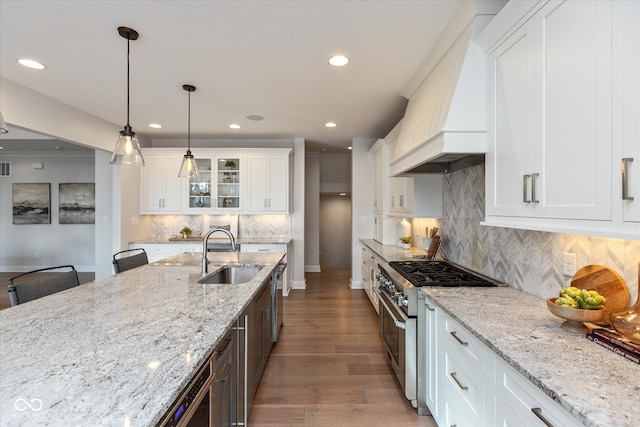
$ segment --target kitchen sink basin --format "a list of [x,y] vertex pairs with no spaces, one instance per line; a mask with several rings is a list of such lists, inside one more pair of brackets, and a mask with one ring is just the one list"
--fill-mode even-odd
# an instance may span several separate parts
[[263,265],[253,265],[249,266],[225,266],[211,274],[198,281],[198,283],[205,284],[237,284],[246,283],[252,280],[258,273],[262,269]]

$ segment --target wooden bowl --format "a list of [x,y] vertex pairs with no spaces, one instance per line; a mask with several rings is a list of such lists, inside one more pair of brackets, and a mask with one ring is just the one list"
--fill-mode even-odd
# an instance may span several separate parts
[[547,307],[551,313],[566,320],[561,326],[562,328],[573,332],[584,333],[588,333],[589,329],[584,324],[584,322],[594,323],[602,321],[608,313],[604,306],[597,310],[590,310],[571,308],[556,304],[557,297],[552,297],[547,299]]

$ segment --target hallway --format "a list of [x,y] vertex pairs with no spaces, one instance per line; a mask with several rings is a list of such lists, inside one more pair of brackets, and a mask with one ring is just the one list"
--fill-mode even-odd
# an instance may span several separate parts
[[386,359],[378,328],[378,317],[364,291],[348,289],[350,271],[331,271],[306,274],[307,287],[305,291],[293,290],[285,300],[284,326],[268,362],[256,395],[249,421],[250,426],[421,426],[436,427],[432,417],[421,417],[405,398]]

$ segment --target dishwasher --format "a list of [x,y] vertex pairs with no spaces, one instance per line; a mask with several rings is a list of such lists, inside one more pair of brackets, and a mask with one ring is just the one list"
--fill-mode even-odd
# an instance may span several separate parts
[[233,340],[230,333],[227,338],[220,344],[173,405],[168,413],[158,425],[162,427],[220,427],[233,425],[235,421],[234,404],[235,400],[234,387]]

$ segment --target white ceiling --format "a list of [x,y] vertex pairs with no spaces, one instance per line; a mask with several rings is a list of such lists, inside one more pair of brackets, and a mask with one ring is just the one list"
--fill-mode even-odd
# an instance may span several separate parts
[[[140,32],[140,39],[131,42],[131,124],[135,132],[156,141],[162,139],[187,139],[187,93],[181,88],[184,83],[198,87],[191,97],[191,139],[305,138],[310,151],[345,149],[354,137],[384,137],[403,115],[406,102],[401,93],[427,56],[439,36],[463,2],[458,0],[366,1],[182,1],[176,0],[154,1],[37,1],[1,0],[0,5],[0,76],[90,113],[121,127],[126,123],[126,40],[118,35],[117,26],[128,26]],[[337,52],[351,57],[351,64],[336,69],[327,64],[328,58]],[[41,71],[27,69],[16,63],[20,57],[33,58],[45,64],[48,69]],[[247,115],[265,116],[263,121],[249,121]],[[150,129],[148,123],[161,123],[162,129]],[[227,126],[237,122],[243,128],[234,131]],[[330,120],[338,126],[330,129],[323,125]]]

